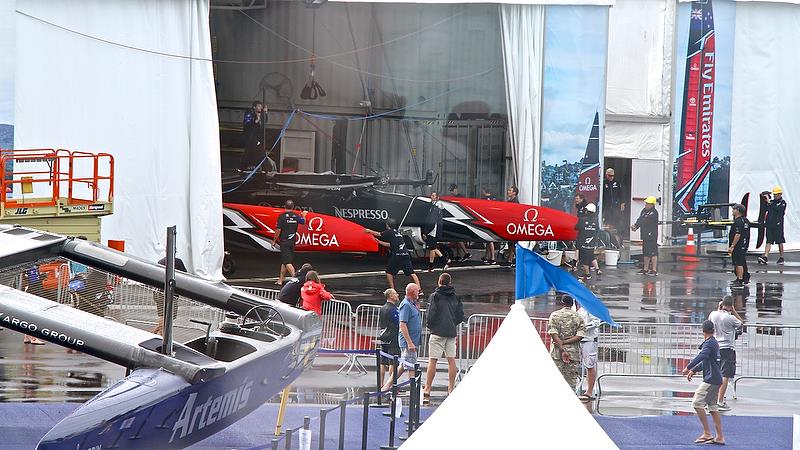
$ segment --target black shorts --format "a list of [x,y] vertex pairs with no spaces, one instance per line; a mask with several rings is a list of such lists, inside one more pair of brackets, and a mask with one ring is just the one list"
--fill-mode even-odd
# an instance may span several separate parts
[[[391,344],[381,343],[381,350],[382,352],[397,356],[399,357],[401,353],[399,346],[394,346]],[[386,365],[393,365],[393,359],[387,357],[381,354],[381,364]]]
[[389,259],[387,265],[386,270],[386,274],[397,275],[401,269],[406,276],[410,276],[414,274],[413,266],[411,259],[409,255],[404,255],[400,256],[396,255],[392,255]]
[[742,249],[734,249],[731,256],[732,264],[735,266],[742,266],[746,265],[746,250]]
[[766,227],[766,243],[771,244],[781,244],[785,243],[785,240],[783,226],[782,224],[778,226],[770,226]]
[[437,245],[438,241],[436,236],[427,235],[425,241],[425,246],[426,250],[432,250],[437,248]]
[[595,257],[594,249],[581,247],[579,250],[579,260],[581,265],[590,266]]
[[728,378],[732,378],[735,376],[736,368],[736,353],[734,349],[724,348],[726,349],[720,349],[720,368],[722,376]]
[[293,241],[284,243],[283,241],[280,245],[281,261],[282,264],[293,264],[295,247],[295,242]]
[[658,245],[657,240],[653,240],[647,239],[649,240],[643,240],[643,256],[649,257],[658,256]]

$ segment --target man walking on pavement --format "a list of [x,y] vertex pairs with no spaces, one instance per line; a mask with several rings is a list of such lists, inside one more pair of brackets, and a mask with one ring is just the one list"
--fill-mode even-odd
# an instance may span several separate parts
[[562,308],[550,314],[548,324],[548,333],[551,337],[550,355],[570,388],[574,390],[579,374],[580,352],[580,343],[585,335],[585,324],[577,312],[571,310],[575,300],[570,296],[562,293],[560,300]]
[[769,202],[766,219],[766,243],[764,255],[758,257],[758,263],[766,265],[768,262],[768,258],[772,244],[777,244],[779,249],[779,257],[776,264],[784,265],[784,245],[785,241],[784,232],[784,218],[787,205],[782,196],[783,191],[781,187],[775,186],[772,191],[774,198]]
[[645,205],[634,225],[631,226],[631,230],[634,231],[641,229],[640,235],[643,242],[643,267],[640,273],[655,276],[657,275],[658,245],[658,227],[659,217],[657,209],[655,207],[657,200],[655,196],[650,196],[645,199]]
[[749,246],[750,232],[750,223],[744,216],[746,209],[742,204],[735,204],[732,208],[734,220],[729,233],[729,245],[728,252],[731,256],[735,270],[736,278],[731,284],[732,289],[741,289],[745,284],[749,284],[750,279],[750,275],[747,268],[746,255]]
[[430,297],[428,309],[427,325],[430,331],[429,350],[429,359],[426,374],[426,381],[423,391],[423,404],[429,404],[432,385],[436,372],[438,358],[444,356],[448,363],[448,394],[453,390],[457,373],[456,362],[456,338],[458,334],[458,327],[464,320],[463,304],[455,293],[450,274],[442,273],[438,280],[438,286]]
[[[682,372],[690,382],[695,373],[703,371],[703,381],[696,390],[693,398],[692,405],[695,410],[703,428],[703,434],[696,439],[694,443],[701,444],[710,443],[724,445],[725,441],[722,428],[721,420],[717,405],[718,399],[718,394],[722,380],[720,369],[720,347],[714,336],[715,330],[713,321],[705,320],[702,325],[704,340],[700,347],[700,352],[687,366]],[[712,436],[708,424],[705,407],[707,407],[712,417],[716,432],[716,437]]]
[[284,207],[287,210],[278,217],[275,231],[272,242],[273,246],[278,246],[279,241],[281,260],[281,266],[277,285],[282,285],[287,272],[292,278],[295,274],[293,263],[297,230],[298,224],[305,224],[305,218],[308,211],[303,211],[298,215],[294,210],[294,204],[292,200],[286,200]]
[[740,330],[743,324],[743,320],[736,310],[731,296],[727,296],[719,303],[718,310],[711,312],[708,318],[714,325],[714,337],[718,342],[720,350],[720,367],[722,378],[718,396],[718,409],[722,411],[726,411],[731,409],[725,401],[725,394],[729,380],[735,377],[736,359],[735,343],[737,330]]
[[[399,322],[399,331],[398,340],[401,356],[397,375],[398,379],[406,369],[405,364],[413,365],[417,362],[418,348],[421,342],[422,336],[422,327],[421,318],[418,301],[419,295],[419,286],[413,283],[409,283],[406,288],[406,293],[405,297],[398,308]],[[391,388],[393,380],[390,378],[381,389],[385,391]],[[409,373],[409,380],[414,376],[413,371]]]

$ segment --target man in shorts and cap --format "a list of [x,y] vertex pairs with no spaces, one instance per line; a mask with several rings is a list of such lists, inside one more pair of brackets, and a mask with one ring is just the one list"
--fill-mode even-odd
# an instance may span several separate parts
[[[705,341],[700,345],[700,352],[687,366],[682,372],[690,382],[695,373],[703,371],[703,381],[696,390],[693,398],[692,405],[696,412],[703,428],[703,434],[696,439],[693,443],[711,443],[724,445],[725,441],[722,428],[721,420],[717,404],[719,391],[722,380],[720,369],[720,352],[719,345],[714,335],[714,323],[709,320],[705,320],[702,325],[702,329]],[[705,410],[706,406],[712,417],[716,431],[716,437],[711,435]]]
[[657,276],[658,242],[658,227],[659,217],[657,209],[655,207],[657,200],[655,196],[650,196],[645,199],[645,206],[640,213],[639,217],[631,227],[632,232],[641,229],[640,233],[643,244],[643,268],[639,273],[653,276]]

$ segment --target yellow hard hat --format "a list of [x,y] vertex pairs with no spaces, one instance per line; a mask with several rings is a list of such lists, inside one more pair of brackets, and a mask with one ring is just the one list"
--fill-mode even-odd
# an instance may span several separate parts
[[658,202],[657,201],[656,197],[652,196],[650,196],[645,199],[645,203],[654,205]]
[[772,191],[773,194],[782,194],[783,192],[782,188],[778,186],[777,186],[773,188]]

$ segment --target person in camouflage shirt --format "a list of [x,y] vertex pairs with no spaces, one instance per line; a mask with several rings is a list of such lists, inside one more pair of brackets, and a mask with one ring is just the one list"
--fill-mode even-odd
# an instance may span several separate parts
[[579,375],[580,355],[580,342],[585,334],[585,324],[578,313],[572,310],[573,298],[568,295],[562,295],[560,300],[562,308],[550,314],[548,332],[551,337],[551,345],[550,352],[555,364],[564,377],[571,389],[574,389]]

